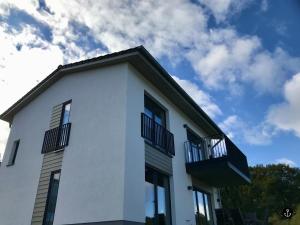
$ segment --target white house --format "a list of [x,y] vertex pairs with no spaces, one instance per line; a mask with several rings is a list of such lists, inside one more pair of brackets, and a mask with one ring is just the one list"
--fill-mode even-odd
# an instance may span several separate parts
[[9,122],[11,128],[0,170],[0,225],[141,225],[188,225],[217,224],[215,209],[222,207],[217,189],[224,186],[250,183],[247,159],[222,131],[183,90],[145,49],[141,46],[135,48],[59,67],[1,115],[0,119]]

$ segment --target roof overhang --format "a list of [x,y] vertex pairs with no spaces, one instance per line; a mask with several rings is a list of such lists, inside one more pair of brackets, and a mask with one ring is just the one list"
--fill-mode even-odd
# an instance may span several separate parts
[[192,119],[197,124],[201,127],[205,127],[205,131],[210,135],[224,134],[221,130],[209,117],[175,81],[153,57],[142,45],[138,47],[115,53],[66,65],[60,66],[36,86],[3,113],[0,115],[0,119],[11,123],[15,114],[64,75],[82,71],[89,70],[121,63],[129,63],[138,71],[150,82],[156,87],[180,109]]

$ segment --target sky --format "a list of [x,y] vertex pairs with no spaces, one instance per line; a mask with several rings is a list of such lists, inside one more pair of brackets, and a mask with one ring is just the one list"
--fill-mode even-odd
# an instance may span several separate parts
[[[0,112],[4,111],[60,65],[77,61],[141,45],[145,47],[185,90],[237,145],[247,156],[250,165],[262,164],[283,163],[300,167],[300,103],[297,99],[300,95],[300,27],[300,0],[191,0],[150,0],[146,1],[132,0],[73,1],[21,0],[8,1],[0,0]],[[9,131],[8,123],[0,121],[0,153],[2,158]]]

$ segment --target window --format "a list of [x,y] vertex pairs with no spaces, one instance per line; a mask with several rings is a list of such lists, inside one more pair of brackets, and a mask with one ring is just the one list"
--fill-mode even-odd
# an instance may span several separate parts
[[66,141],[67,127],[69,125],[67,125],[70,121],[70,116],[71,104],[71,100],[66,102],[63,105],[61,117],[61,123],[59,129],[59,135],[58,146],[65,146]]
[[169,182],[169,180],[167,176],[161,174],[156,171],[146,167],[145,184],[146,188],[145,193],[145,211],[146,217],[145,221],[146,221],[145,225],[171,225],[170,206]]
[[196,225],[213,225],[212,211],[210,194],[203,192],[194,189],[193,193],[194,205],[194,211],[195,215]]
[[50,124],[53,128],[45,132],[42,150],[42,154],[50,152],[59,150],[63,150],[66,146],[68,146],[71,127],[70,118],[71,103],[72,99],[62,104],[59,123],[57,123],[57,118],[56,116],[59,109],[56,105],[54,110],[53,108],[52,116]]
[[164,110],[156,103],[147,96],[145,94],[144,101],[144,113],[158,124],[164,127],[166,127],[166,119],[165,110]]
[[43,223],[43,225],[51,225],[53,224],[55,211],[57,199],[58,190],[60,177],[60,171],[54,171],[56,172],[52,172],[50,179],[50,183],[49,185],[47,201],[45,211]]
[[66,124],[70,122],[70,115],[71,105],[71,101],[69,101],[63,104],[62,114],[61,121],[61,126]]
[[20,140],[16,140],[15,142],[14,140],[13,146],[8,162],[7,166],[15,165],[14,164],[16,159],[17,153],[19,146]]
[[189,148],[188,151],[188,162],[194,162],[201,161],[207,158],[204,150],[204,144],[203,139],[190,129],[187,129],[187,136]]

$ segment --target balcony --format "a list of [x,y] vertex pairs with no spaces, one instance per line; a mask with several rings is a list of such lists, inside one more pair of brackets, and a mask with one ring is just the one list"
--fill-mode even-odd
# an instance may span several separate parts
[[174,142],[174,138],[173,134],[164,127],[154,121],[154,120],[143,113],[141,113],[141,135],[145,140],[147,143],[160,150],[169,155],[175,155]]
[[185,142],[186,168],[187,173],[188,173],[202,181],[216,187],[221,187],[226,186],[247,184],[250,183],[250,177],[247,160],[246,156],[241,152],[229,138],[225,137],[223,138],[207,138],[202,140],[200,144],[195,144],[189,141]]
[[68,146],[70,131],[71,127],[71,123],[68,123],[63,125],[52,129],[45,132],[42,150],[42,153],[46,153],[59,150],[64,148],[64,147]]

